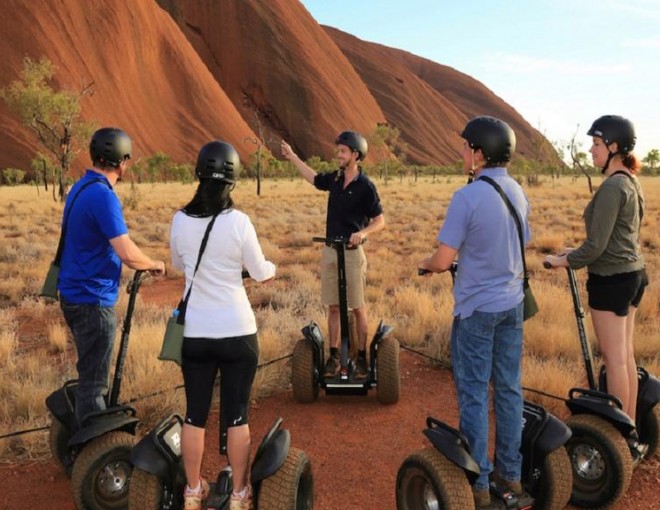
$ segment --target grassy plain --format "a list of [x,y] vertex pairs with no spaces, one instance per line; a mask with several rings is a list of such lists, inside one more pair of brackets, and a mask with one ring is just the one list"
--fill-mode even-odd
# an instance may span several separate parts
[[[42,302],[37,295],[57,245],[62,208],[49,194],[29,186],[0,187],[0,406],[0,434],[49,424],[44,398],[67,379],[75,378],[75,352],[57,305]],[[465,183],[463,176],[434,179],[376,181],[385,211],[388,226],[365,245],[369,263],[367,295],[372,333],[381,317],[394,326],[400,342],[447,362],[452,310],[451,279],[447,274],[424,278],[416,277],[417,262],[434,250],[436,235],[453,192]],[[324,233],[326,196],[302,180],[266,181],[258,198],[254,181],[241,181],[234,192],[237,207],[249,214],[255,225],[266,256],[278,265],[278,279],[264,287],[248,282],[248,293],[255,308],[260,329],[261,363],[290,353],[303,325],[313,319],[325,327],[325,312],[321,305],[318,272],[321,248],[310,239]],[[565,272],[542,269],[543,255],[580,243],[583,238],[582,210],[590,198],[586,180],[567,177],[552,181],[543,177],[540,185],[526,188],[532,207],[533,240],[527,254],[533,289],[542,311],[525,325],[524,386],[565,397],[570,388],[585,382],[571,300]],[[134,314],[122,400],[133,399],[145,427],[169,412],[185,410],[182,390],[166,391],[182,383],[178,367],[157,360],[165,322],[181,291],[180,276],[169,268],[168,235],[171,216],[194,195],[194,184],[140,184],[135,191],[122,182],[116,190],[126,204],[135,203],[137,208],[124,208],[132,238],[150,255],[167,261],[169,271],[165,281],[146,281]],[[638,313],[635,342],[638,362],[660,375],[660,353],[658,349],[659,313],[660,238],[659,217],[660,178],[641,178],[648,202],[643,227],[644,250],[651,283]],[[43,456],[47,450],[46,434],[32,433],[0,441],[0,459]],[[288,383],[290,364],[279,362],[258,371],[254,396],[284,389]],[[561,415],[565,406],[560,401],[528,392],[527,396]],[[127,298],[122,292],[117,312],[123,319]],[[593,330],[587,317],[587,331],[597,355]],[[584,304],[584,270],[578,273]],[[133,271],[125,270],[124,280],[131,278]],[[162,393],[145,399],[139,397],[157,392]],[[149,294],[148,305],[141,297]]]

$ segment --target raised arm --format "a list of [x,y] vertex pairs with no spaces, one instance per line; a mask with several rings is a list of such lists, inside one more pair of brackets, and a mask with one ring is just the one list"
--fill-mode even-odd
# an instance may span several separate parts
[[318,174],[296,155],[291,147],[286,141],[282,140],[281,144],[281,148],[282,156],[287,160],[291,162],[296,168],[304,179],[308,181],[309,183],[314,184],[314,178]]

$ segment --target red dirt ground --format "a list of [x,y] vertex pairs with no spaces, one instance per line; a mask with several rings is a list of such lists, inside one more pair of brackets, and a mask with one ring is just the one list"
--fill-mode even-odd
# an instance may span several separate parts
[[[391,407],[379,404],[374,391],[365,397],[325,396],[322,392],[316,403],[302,405],[294,400],[291,389],[254,403],[251,413],[251,425],[254,446],[258,445],[262,437],[277,416],[283,416],[285,426],[291,431],[293,445],[306,451],[312,462],[316,510],[356,509],[365,510],[391,510],[395,508],[395,481],[397,471],[402,461],[409,453],[428,445],[422,433],[426,416],[430,413],[452,425],[457,425],[456,401],[450,372],[429,366],[424,360],[409,352],[402,350],[400,359],[402,384],[400,401]],[[0,508],[10,510],[29,508],[35,510],[74,510],[68,479],[52,461],[0,466]],[[657,486],[660,482],[660,463],[657,458],[636,469],[628,494],[612,509],[619,510],[660,509]],[[217,453],[218,430],[216,412],[209,421],[203,474],[212,479],[225,461]]]

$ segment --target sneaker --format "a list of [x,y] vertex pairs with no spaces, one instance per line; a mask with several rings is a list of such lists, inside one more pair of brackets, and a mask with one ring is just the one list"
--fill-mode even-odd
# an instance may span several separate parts
[[[495,471],[492,478],[491,487],[496,493],[502,495],[508,500],[515,498],[517,504],[516,508],[532,508],[534,501],[530,494],[526,492],[519,480],[508,480],[504,479]],[[508,491],[509,495],[505,497],[505,495]]]
[[202,510],[202,502],[208,498],[210,493],[210,486],[204,479],[200,477],[201,490],[193,492],[187,484],[184,491],[184,510]]
[[229,510],[253,510],[252,495],[250,488],[248,484],[248,491],[246,496],[242,497],[232,491],[230,498]]
[[365,379],[368,375],[369,371],[367,362],[366,357],[358,357],[356,362],[356,366],[355,375],[356,379]]
[[489,488],[481,489],[476,489],[472,489],[475,505],[476,508],[489,508],[491,504],[490,492]]
[[335,377],[339,373],[340,367],[339,359],[334,356],[330,356],[327,361],[324,368],[324,377]]

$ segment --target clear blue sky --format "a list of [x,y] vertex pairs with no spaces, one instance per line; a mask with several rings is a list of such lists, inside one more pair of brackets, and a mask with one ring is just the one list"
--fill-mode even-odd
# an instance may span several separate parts
[[569,141],[578,128],[577,141],[586,152],[591,142],[586,132],[594,119],[604,114],[616,114],[628,117],[635,123],[638,141],[635,152],[642,158],[653,148],[660,149],[660,0],[321,0],[302,0],[303,4],[319,23],[332,26],[366,40],[405,50],[456,69],[477,79],[517,110],[530,124],[544,132],[551,141]]

